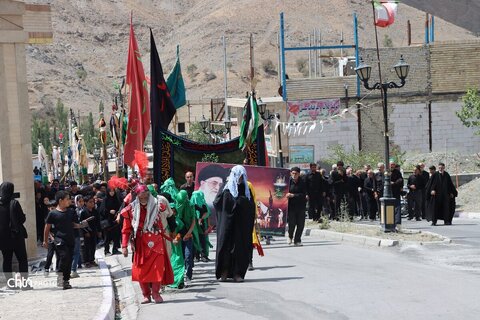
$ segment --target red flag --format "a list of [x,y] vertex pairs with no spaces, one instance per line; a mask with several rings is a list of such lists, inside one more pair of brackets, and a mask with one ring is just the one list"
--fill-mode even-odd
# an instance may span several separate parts
[[150,112],[148,86],[145,75],[140,53],[138,47],[135,37],[132,21],[131,20],[129,47],[127,62],[126,84],[129,86],[129,106],[128,125],[126,141],[124,148],[124,163],[131,167],[134,159],[135,150],[143,151],[144,142],[150,127]]

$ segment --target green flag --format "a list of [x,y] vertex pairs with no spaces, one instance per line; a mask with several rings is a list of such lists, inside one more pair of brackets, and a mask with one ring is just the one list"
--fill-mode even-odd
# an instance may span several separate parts
[[174,67],[167,78],[166,83],[170,93],[171,99],[173,102],[176,109],[180,108],[186,104],[186,92],[181,70],[179,55],[179,47],[177,44],[177,57],[176,62]]
[[251,94],[244,107],[243,114],[243,119],[241,125],[240,134],[239,147],[243,152],[247,148],[256,140],[259,118],[257,103],[255,97]]

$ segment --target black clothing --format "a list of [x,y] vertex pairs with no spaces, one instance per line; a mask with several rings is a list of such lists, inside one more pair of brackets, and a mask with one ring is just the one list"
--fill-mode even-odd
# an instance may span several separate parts
[[25,241],[27,234],[24,224],[26,218],[21,206],[17,200],[13,199],[14,185],[9,182],[3,182],[0,186],[0,248],[3,258],[3,272],[12,272],[12,260],[14,252],[19,264],[19,272],[21,272],[23,277],[28,278],[28,265]]
[[4,274],[13,272],[12,263],[13,254],[14,254],[18,262],[19,271],[24,278],[28,277],[28,262],[25,241],[24,239],[20,239],[12,239],[10,244],[8,248],[4,248],[1,250],[3,257],[3,270]]
[[[294,238],[295,243],[301,243],[301,236],[304,228],[305,222],[306,196],[307,190],[305,182],[299,177],[296,183],[293,179],[290,179],[289,188],[289,193],[293,194],[293,197],[288,199],[288,213],[289,235],[290,239]],[[294,231],[296,227],[295,238],[294,235]]]
[[363,186],[361,182],[361,179],[355,175],[352,175],[348,176],[348,185],[349,195],[348,199],[349,213],[351,217],[358,214],[360,210],[360,193],[359,188],[362,188]]
[[376,189],[377,195],[378,193],[378,198],[377,200],[381,198],[383,196],[384,186],[384,173],[378,172],[376,174],[375,172]]
[[[120,242],[121,234],[120,225],[116,223],[116,218],[119,211],[122,205],[119,195],[116,192],[112,197],[108,192],[105,199],[102,203],[99,209],[101,220],[108,221],[108,225],[111,227],[104,229],[105,238],[104,249],[105,253],[108,253],[110,248],[110,242],[113,242],[112,252],[117,251],[120,246]],[[111,210],[115,211],[115,214],[111,214]]]
[[307,194],[309,197],[308,201],[309,205],[308,214],[310,219],[312,219],[315,221],[319,220],[321,214],[323,198],[322,194],[324,191],[324,183],[323,178],[319,172],[310,172],[305,178],[306,185],[307,189]]
[[83,261],[87,263],[95,262],[95,254],[97,242],[97,233],[101,231],[100,224],[100,217],[98,212],[96,209],[92,209],[90,212],[86,207],[81,214],[81,220],[84,220],[89,217],[93,216],[94,218],[88,222],[88,227],[83,229],[84,235],[84,253],[83,257],[84,257]]
[[[409,192],[407,198],[409,219],[413,219],[414,215],[417,220],[421,218],[422,214],[422,207],[424,191],[426,183],[422,175],[412,175],[408,177],[407,185]],[[415,189],[410,188],[414,184]]]
[[[446,171],[442,174],[438,171],[432,176],[427,184],[426,191],[427,200],[428,204],[427,208],[426,217],[428,221],[432,221],[435,225],[438,220],[444,220],[445,224],[451,224],[453,217],[454,210],[452,210],[452,196],[454,197],[458,195],[457,191],[453,183],[449,174]],[[435,191],[435,195],[431,195],[431,191]]]
[[42,198],[36,201],[35,205],[36,223],[37,241],[43,242],[43,233],[45,224],[45,220],[48,214],[48,209],[44,203],[43,202],[43,196]]
[[374,220],[376,219],[377,207],[377,201],[375,198],[375,192],[377,192],[376,182],[375,177],[369,178],[371,177],[367,177],[364,182],[363,189],[366,202],[369,219]]
[[66,243],[62,243],[62,244],[56,246],[57,257],[58,259],[59,271],[62,272],[63,276],[63,282],[68,281],[70,280],[70,276],[72,264],[74,245],[70,245]]
[[245,195],[244,184],[240,184],[237,198],[234,198],[228,189],[218,193],[213,203],[216,211],[217,222],[216,226],[217,236],[217,245],[215,267],[216,278],[219,279],[225,276],[229,278],[241,277],[243,279],[247,271],[252,250],[252,233],[255,215],[255,206],[252,196],[249,200]]
[[290,211],[289,209],[288,216],[288,232],[289,238],[293,240],[295,244],[300,243],[301,243],[301,237],[305,224],[305,214],[304,210],[302,211]]
[[333,171],[330,178],[333,189],[334,198],[335,204],[335,216],[332,218],[337,218],[340,214],[340,209],[343,201],[348,202],[348,178],[345,173],[342,175],[337,171]]
[[61,211],[55,209],[51,211],[50,210],[45,223],[54,225],[56,227],[52,231],[54,238],[55,245],[65,244],[70,246],[74,246],[74,228],[73,224],[76,214],[71,212],[71,210]]
[[404,184],[404,180],[400,170],[394,168],[391,172],[391,182],[392,194],[394,198],[399,199],[400,199]]
[[186,190],[189,198],[190,199],[195,188],[195,184],[193,182],[191,186],[188,186],[186,182],[185,184],[184,184],[180,186],[180,190]]

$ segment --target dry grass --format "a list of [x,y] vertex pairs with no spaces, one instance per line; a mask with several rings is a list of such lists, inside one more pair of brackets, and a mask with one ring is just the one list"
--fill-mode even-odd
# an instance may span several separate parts
[[[405,230],[395,233],[386,233],[378,226],[366,225],[343,221],[342,222],[332,221],[329,224],[329,231],[352,234],[357,235],[377,238],[395,240],[406,241],[425,242],[442,241],[443,238],[434,234],[421,232],[422,231]],[[320,224],[308,221],[305,225],[310,228],[321,229]]]

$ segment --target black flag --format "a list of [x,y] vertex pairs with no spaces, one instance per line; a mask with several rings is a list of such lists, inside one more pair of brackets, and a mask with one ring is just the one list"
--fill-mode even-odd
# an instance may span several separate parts
[[150,98],[152,136],[152,140],[154,155],[154,180],[159,186],[161,181],[161,163],[159,139],[162,130],[167,131],[170,123],[176,112],[176,109],[171,99],[169,91],[165,81],[160,59],[157,51],[153,34],[150,28],[151,38],[151,75]]

